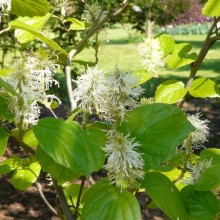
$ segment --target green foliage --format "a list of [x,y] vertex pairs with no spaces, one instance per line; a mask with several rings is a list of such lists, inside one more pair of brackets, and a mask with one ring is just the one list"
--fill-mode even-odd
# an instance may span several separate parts
[[125,120],[120,126],[119,129],[121,132],[126,134],[128,133],[138,141],[141,145],[139,149],[143,156],[145,163],[145,169],[158,169],[161,163],[165,162],[170,154],[176,151],[176,147],[182,144],[184,140],[194,129],[185,116],[182,111],[175,107],[167,104],[161,104],[151,104],[142,106],[135,109],[127,113]]
[[182,100],[185,96],[187,92],[187,90],[185,87],[184,83],[178,80],[167,80],[158,86],[155,95],[155,102],[160,103],[166,103],[173,104]]
[[[31,18],[29,17],[20,17],[16,20],[19,21],[20,21],[28,25],[29,25],[37,31],[41,31],[43,27],[50,17],[52,15],[48,13],[46,15],[42,17],[36,16]],[[20,43],[26,43],[31,41],[35,39],[35,35],[34,35],[29,32],[25,31],[21,29],[16,29],[15,32],[15,36]]]
[[210,160],[212,161],[212,165],[216,165],[220,164],[220,149],[212,148],[207,148],[209,149],[205,149],[201,151],[200,155],[200,159],[201,161],[206,160],[204,159]]
[[215,0],[208,0],[208,1],[205,5],[202,11],[203,14],[207,16],[220,16],[220,2]]
[[78,19],[72,18],[66,18],[68,19],[66,20],[71,22],[70,28],[69,29],[74,31],[79,30],[85,30],[86,26],[85,22],[79,21]]
[[196,186],[195,185],[195,190],[206,191],[206,190],[210,190],[214,189],[220,185],[220,177],[219,172],[220,168],[220,164],[216,165],[214,165],[206,169],[201,175],[198,180],[198,182]]
[[7,147],[8,139],[9,136],[7,132],[1,127],[0,128],[0,155],[1,157],[4,153]]
[[188,219],[188,216],[183,203],[179,192],[174,183],[171,182],[167,177],[162,174],[158,172],[149,172],[144,176],[144,180],[142,181],[142,185],[145,189],[146,191],[156,204],[172,219],[177,219],[184,220]]
[[44,16],[49,10],[49,4],[47,0],[12,0],[11,11],[12,14],[16,14],[18,16],[27,16],[31,17],[36,16]]
[[163,34],[161,35],[160,35],[156,38],[159,40],[161,49],[164,53],[164,57],[165,57],[175,49],[175,43],[173,37],[168,35]]
[[6,174],[11,172],[12,171],[16,169],[20,166],[21,166],[21,158],[17,156],[12,156],[5,160],[0,163],[0,175]]
[[23,165],[23,166],[17,168],[14,172],[11,179],[11,182],[14,187],[20,190],[25,190],[33,184],[37,179],[40,173],[41,167],[39,163],[38,162],[34,162],[27,165],[28,166]]
[[193,52],[194,53],[189,53],[191,50],[193,45],[185,43],[180,43],[182,44],[176,44],[175,48],[171,55],[169,57],[167,61],[168,66],[171,68],[178,68],[189,64],[193,62],[198,58],[197,54]]
[[204,191],[202,192],[194,190],[193,186],[190,185],[185,187],[181,190],[181,196],[183,199],[184,204],[186,207],[190,219],[195,220],[208,220],[215,219],[220,209],[220,205],[219,201],[212,193],[208,191]]
[[30,25],[25,24],[25,23],[18,20],[14,20],[9,23],[9,26],[11,30],[14,29],[20,29],[28,32],[35,36],[36,38],[40,38],[39,39],[53,48],[66,55],[67,53],[66,51],[59,46],[56,42],[52,40],[48,37],[46,36],[42,33],[34,28]]
[[209,79],[205,78],[196,78],[191,84],[189,90],[190,95],[197,98],[203,98],[212,97],[210,98],[216,97],[220,97],[220,93],[217,84],[213,81]]
[[[93,129],[89,129],[84,132],[81,129],[79,124],[75,122],[68,121],[64,122],[58,119],[48,118],[40,121],[34,128],[34,133],[39,143],[41,148],[40,153],[38,150],[38,160],[42,160],[40,156],[43,152],[46,153],[45,158],[58,165],[72,171],[74,173],[88,176],[91,173],[100,169],[104,162],[104,153],[101,148],[104,146],[105,140],[105,134],[101,130]],[[62,173],[58,173],[56,174],[62,176]],[[50,143],[48,143],[48,138],[50,139]],[[44,166],[42,165],[42,166],[44,170]]]
[[154,32],[156,33],[154,34],[162,34],[179,35],[205,35],[209,31],[211,23],[209,22],[205,22],[207,23],[196,23],[182,24],[170,26],[166,26],[162,28],[160,27],[156,27]]
[[81,220],[92,220],[90,219],[110,220],[114,219],[121,220],[137,220],[141,218],[140,211],[140,207],[134,195],[129,192],[125,191],[121,192],[118,188],[114,186],[109,184],[106,180],[103,180],[91,187],[88,191],[83,198],[84,204],[82,211]]
[[14,117],[13,113],[9,112],[8,109],[9,102],[10,98],[11,97],[5,94],[6,95],[2,96],[0,94],[0,118],[4,118],[8,120],[8,121],[12,121]]

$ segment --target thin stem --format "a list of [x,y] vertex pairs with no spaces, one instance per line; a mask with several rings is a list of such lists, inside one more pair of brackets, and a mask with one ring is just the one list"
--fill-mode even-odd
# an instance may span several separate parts
[[42,190],[41,185],[41,184],[36,181],[35,184],[38,191],[40,195],[44,202],[51,211],[56,215],[58,214],[56,210],[52,207],[46,198]]
[[0,35],[10,30],[9,26],[8,28],[4,29],[0,31]]
[[62,186],[59,186],[56,181],[57,180],[53,179],[53,184],[54,182],[55,189],[57,193],[60,204],[62,208],[62,210],[67,220],[76,220],[76,219],[72,214],[69,206],[66,199]]
[[76,107],[74,102],[72,94],[73,90],[72,88],[71,69],[71,62],[75,55],[81,51],[82,50],[89,39],[97,30],[101,28],[106,21],[115,16],[116,16],[122,12],[128,4],[128,0],[124,0],[115,11],[111,12],[110,12],[101,20],[92,26],[91,29],[89,29],[85,36],[69,53],[67,57],[65,70],[68,93],[71,106],[71,110],[72,110]]
[[80,204],[82,193],[86,178],[83,177],[80,187],[78,195],[76,205],[75,212],[74,216],[76,220],[77,218],[78,212],[79,210]]

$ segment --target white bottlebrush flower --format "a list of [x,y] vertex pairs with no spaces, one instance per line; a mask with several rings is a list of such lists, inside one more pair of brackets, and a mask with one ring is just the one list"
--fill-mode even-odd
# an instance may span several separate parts
[[209,128],[207,125],[209,121],[207,120],[202,120],[200,119],[201,115],[200,113],[196,113],[195,115],[188,115],[187,118],[195,128],[197,130],[193,132],[189,135],[189,137],[184,141],[183,148],[184,146],[187,150],[190,147],[192,147],[192,149],[197,149],[205,146],[202,145],[207,141],[207,138],[209,134]]
[[110,94],[109,101],[105,103],[107,104],[106,109],[108,109],[108,114],[106,115],[109,120],[111,119],[111,116],[116,115],[120,117],[123,120],[125,113],[129,110],[134,108],[138,106],[139,104],[137,100],[143,92],[144,90],[138,84],[139,78],[136,76],[117,67],[114,70],[109,73],[108,74],[108,79],[110,91],[109,96]]
[[78,77],[76,81],[75,82],[77,87],[73,92],[73,98],[75,102],[75,106],[79,106],[84,112],[92,113],[94,108],[95,108],[97,114],[105,112],[104,105],[107,100],[106,97],[108,97],[109,90],[108,83],[106,79],[106,77],[105,72],[100,69],[99,70],[97,66],[93,67],[88,67],[85,73]]
[[52,60],[48,53],[43,49],[39,49],[38,51],[34,53],[34,55],[27,58],[26,68],[30,71],[33,76],[36,77],[36,80],[41,82],[41,84],[44,84],[46,90],[49,90],[53,83],[56,85],[59,85],[58,80],[57,82],[54,78],[53,80],[53,76],[59,66],[60,65],[56,64],[54,60]]
[[92,68],[88,67],[87,71],[83,74],[75,81],[77,88],[73,92],[73,97],[75,101],[75,105],[80,107],[83,111],[91,114],[95,111],[100,117],[110,121],[114,120],[116,115],[122,119],[127,111],[130,109],[132,109],[138,105],[137,99],[144,90],[138,85],[138,78],[128,73],[117,68],[109,73],[100,70],[97,66]]
[[11,0],[0,0],[0,8],[4,9],[2,10],[10,11],[11,9]]
[[189,169],[190,176],[186,177],[188,178],[183,179],[182,183],[185,184],[196,184],[198,181],[198,179],[204,171],[205,170],[210,167],[212,166],[212,159],[208,160],[206,160],[200,161],[198,163],[198,165],[193,165],[189,163],[187,165],[188,171]]
[[158,67],[162,67],[166,64],[165,63],[163,60],[164,53],[160,48],[160,43],[158,39],[153,39],[149,38],[144,40],[144,43],[140,43],[138,46],[138,50],[141,57],[141,62],[144,67],[149,73],[153,73],[155,74]]
[[108,140],[104,149],[105,152],[108,159],[106,165],[104,165],[104,169],[107,171],[108,177],[111,183],[115,183],[117,185],[122,189],[133,185],[137,179],[143,178],[143,170],[144,162],[140,154],[136,151],[140,144],[136,142],[134,138],[129,138],[129,135],[125,135],[116,131],[112,130],[108,134]]
[[[23,65],[16,65],[13,71],[7,74],[3,79],[12,86],[12,88],[16,91],[20,98],[16,97],[12,97],[9,103],[9,111],[15,114],[15,124],[22,129],[26,130],[30,124],[33,125],[37,123],[40,113],[40,108],[38,102],[43,104],[49,108],[52,101],[56,99],[60,102],[56,96],[52,95],[47,95],[46,92],[53,83],[58,84],[58,82],[53,79],[53,75],[56,69],[57,65],[46,56],[46,53],[41,50],[39,53],[35,53],[33,57],[29,57],[27,63]],[[39,55],[42,54],[42,56]]]

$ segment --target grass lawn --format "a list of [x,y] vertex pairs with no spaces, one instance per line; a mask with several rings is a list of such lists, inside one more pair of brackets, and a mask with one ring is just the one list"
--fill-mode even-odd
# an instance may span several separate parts
[[[106,39],[100,49],[99,54],[99,66],[104,69],[107,70],[113,69],[117,64],[123,68],[133,71],[141,69],[140,58],[138,54],[137,49],[138,42],[142,41],[143,37],[137,34],[133,31],[126,31],[119,25],[114,28],[107,30]],[[220,75],[220,53],[218,49],[220,49],[220,42],[217,42],[209,52],[197,75],[201,77],[216,78]],[[200,35],[180,35],[178,36],[174,36],[176,43],[189,42],[193,44],[193,51],[199,53],[201,47],[206,36]],[[176,77],[187,78],[189,75],[189,71],[190,67],[187,66],[182,68],[174,70],[167,68],[158,70],[158,75],[165,77]],[[75,57],[76,60],[92,61],[93,63],[95,60],[95,51],[91,48],[87,48]]]

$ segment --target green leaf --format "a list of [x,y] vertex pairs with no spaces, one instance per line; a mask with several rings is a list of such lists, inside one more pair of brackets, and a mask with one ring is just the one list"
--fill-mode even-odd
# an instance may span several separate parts
[[7,132],[1,127],[0,128],[0,155],[1,157],[4,153],[7,147],[8,139],[9,136]]
[[204,171],[198,179],[198,181],[195,187],[195,190],[204,191],[206,191],[214,189],[219,186],[220,186],[220,165],[214,165],[204,170]]
[[51,176],[61,185],[68,181],[71,181],[80,177],[81,175],[81,173],[76,170],[72,169],[69,169],[55,162],[52,157],[51,157],[40,147],[38,147],[36,151],[36,158],[40,163],[43,171],[46,172],[50,173]]
[[188,218],[187,213],[184,206],[179,192],[173,182],[170,181],[167,177],[160,173],[156,172],[150,172],[145,175],[145,176],[142,184],[145,189],[147,193],[158,206],[159,207],[163,210],[163,212],[167,215],[172,219],[187,220]]
[[11,3],[11,9],[10,13],[15,14],[18,16],[27,16],[31,17],[36,16],[44,16],[49,10],[49,4],[47,0],[12,0]]
[[199,79],[195,79],[191,84],[189,90],[190,95],[197,98],[204,98],[209,97],[211,98],[216,97],[220,97],[220,93],[216,83],[213,81],[209,79],[205,78],[197,78]]
[[13,174],[11,180],[12,185],[17,189],[21,190],[25,190],[29,187],[36,181],[38,176],[39,176],[41,168],[40,164],[37,162],[35,162],[30,164],[26,167],[23,166],[16,169]]
[[[39,121],[38,126],[34,126],[34,133],[39,142],[40,146],[47,155],[52,160],[56,163],[68,169],[73,170],[74,173],[84,175],[88,175],[92,172],[97,171],[103,166],[105,156],[102,147],[104,147],[106,141],[106,137],[104,132],[98,129],[93,128],[83,131],[78,123],[70,121],[63,122],[63,121],[57,119],[50,118]],[[48,143],[48,137],[50,141]],[[39,155],[38,157],[39,161],[40,159]]]
[[210,164],[215,165],[220,165],[220,149],[214,148],[207,148],[209,149],[205,149],[200,152],[200,159],[201,161],[206,160],[210,160],[213,162]]
[[[31,27],[37,31],[41,31],[46,22],[47,22],[51,15],[52,14],[48,13],[46,15],[42,17],[36,16],[31,18],[29,17],[20,17],[14,21],[20,21],[26,24],[31,26]],[[16,29],[15,32],[15,36],[20,43],[26,43],[31,41],[35,39],[35,36],[29,32],[20,29]]]
[[161,48],[164,53],[164,57],[165,57],[174,50],[175,46],[175,43],[173,37],[169,35],[163,34],[161,35],[160,35],[156,38],[159,40]]
[[184,83],[178,80],[167,80],[158,86],[158,87],[155,94],[155,102],[160,103],[164,103],[173,104],[182,100],[186,94],[187,93],[187,89],[185,87]]
[[8,91],[12,96],[17,96],[20,100],[20,97],[10,84],[9,84],[0,77],[0,87],[2,87]]
[[79,21],[78,19],[72,18],[66,18],[68,19],[66,20],[71,22],[70,28],[68,29],[73,30],[85,30],[86,26],[85,22]]
[[[76,204],[80,189],[80,185],[78,184],[72,184],[68,185],[68,186],[64,188],[64,192],[67,199],[69,205],[72,205],[72,201],[75,205]],[[88,190],[89,188],[85,186],[84,186],[82,190],[82,198]],[[83,204],[80,204],[80,208],[81,206]]]
[[152,78],[154,77],[154,75],[146,72],[146,70],[140,70],[135,72],[134,71],[134,75],[138,77],[139,79],[138,85],[142,84],[146,82]]
[[193,45],[185,43],[180,43],[182,44],[176,44],[174,51],[172,53],[167,60],[167,63],[170,68],[178,68],[189,64],[195,61],[198,57],[196,53],[189,53],[191,50]]
[[142,155],[145,161],[145,169],[158,169],[161,163],[166,161],[170,154],[174,153],[176,151],[176,147],[182,144],[185,139],[190,133],[194,131],[194,128],[188,120],[181,110],[171,105],[166,104],[162,104],[156,103],[157,104],[144,105],[135,109],[131,111],[126,114],[124,122],[120,126],[118,130],[125,134],[130,134],[137,141],[142,145],[138,148]]
[[21,166],[21,158],[17,156],[12,156],[14,157],[11,157],[5,160],[0,163],[0,175],[7,174],[5,173],[10,173],[12,171],[16,169],[20,166]]
[[29,146],[32,147],[36,147],[38,146],[38,142],[35,136],[32,128],[27,130],[26,130],[23,136],[23,142]]
[[183,201],[185,205],[190,218],[190,219],[197,220],[214,220],[216,216],[220,210],[219,202],[216,198],[211,192],[207,191],[201,192],[194,190],[194,186],[190,185],[185,187],[181,190],[181,195],[183,199]]
[[220,16],[220,1],[214,0],[208,0],[204,7],[203,6],[202,13],[203,15],[215,17],[213,16]]
[[89,174],[88,166],[88,162],[89,162],[87,157],[81,130],[80,125],[74,122],[68,121],[64,122],[60,120],[52,118],[48,118],[46,119],[40,120],[36,126],[34,126],[34,133],[39,142],[40,146],[56,163],[61,165],[69,169],[74,169],[78,172],[82,172],[82,174],[87,175]]
[[97,183],[90,188],[83,198],[83,202],[85,202],[83,207],[81,216],[81,220],[89,220],[93,219],[100,220],[139,220],[141,217],[140,212],[140,208],[139,204],[134,195],[129,192],[125,191],[121,192],[117,187],[111,185],[105,180],[104,180]]
[[28,25],[23,22],[16,20],[12,21],[9,24],[10,29],[20,29],[29,32],[35,36],[35,37],[40,39],[42,41],[47,44],[51,47],[57,50],[66,55],[67,55],[67,52],[63,49],[54,41],[49,38],[39,31],[31,27],[33,26],[29,25]]
[[10,97],[6,94],[3,95],[5,96],[0,96],[0,117],[2,117],[7,120],[10,121],[12,121],[14,118],[14,114],[9,111],[8,108]]

